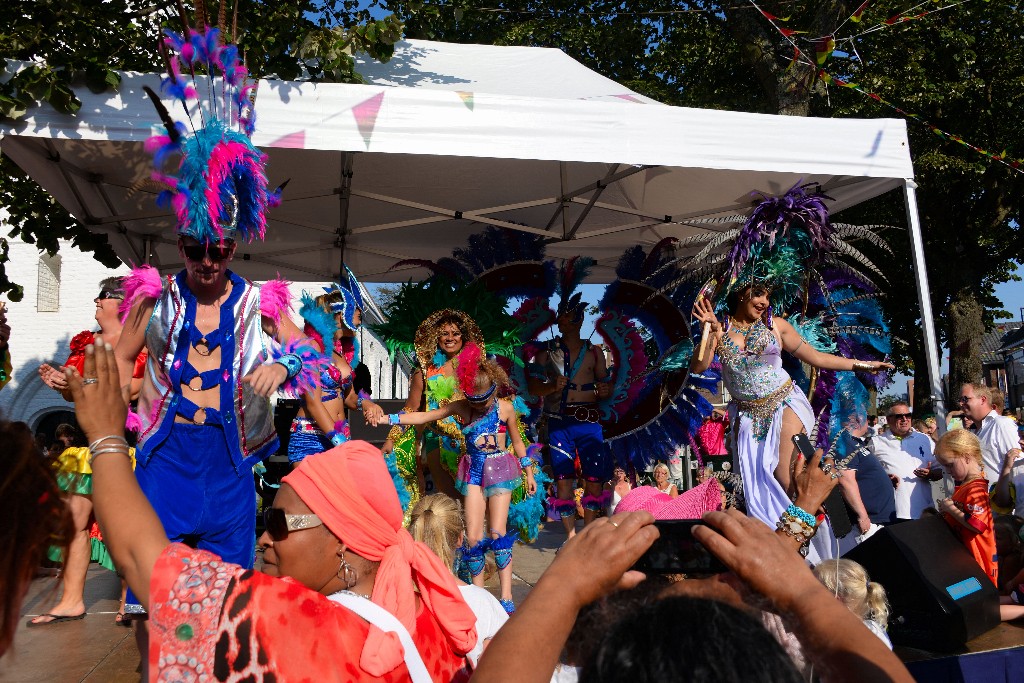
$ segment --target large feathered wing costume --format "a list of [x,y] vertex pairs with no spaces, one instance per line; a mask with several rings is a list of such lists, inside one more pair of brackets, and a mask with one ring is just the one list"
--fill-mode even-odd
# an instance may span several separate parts
[[[765,323],[770,325],[772,315],[785,317],[813,349],[867,361],[885,359],[890,351],[890,337],[877,299],[880,295],[876,280],[885,281],[883,273],[857,246],[865,243],[888,252],[890,249],[879,233],[887,226],[857,226],[831,223],[825,196],[816,185],[796,185],[781,196],[765,196],[740,226],[679,241],[680,255],[660,267],[657,277],[671,276],[659,292],[688,287],[696,295],[698,283],[718,278],[717,309],[724,313],[728,296],[756,283],[769,287],[771,304]],[[890,383],[889,373],[872,374],[814,370],[808,375],[798,360],[784,353],[784,367],[809,396],[818,418],[818,445],[826,447],[843,427],[866,418],[868,388],[880,388]]]

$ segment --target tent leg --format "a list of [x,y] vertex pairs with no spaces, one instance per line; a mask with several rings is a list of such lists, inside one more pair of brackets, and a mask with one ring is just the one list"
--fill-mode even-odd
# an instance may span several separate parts
[[906,179],[904,185],[905,204],[911,240],[911,245],[916,283],[921,315],[922,334],[929,378],[930,394],[932,399],[940,435],[945,430],[945,406],[940,371],[939,356],[930,296],[930,290],[924,255],[923,241],[916,198],[916,183],[910,179]]

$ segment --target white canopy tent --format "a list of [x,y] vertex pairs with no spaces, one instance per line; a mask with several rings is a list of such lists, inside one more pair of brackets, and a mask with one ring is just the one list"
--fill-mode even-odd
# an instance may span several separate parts
[[[780,193],[799,182],[817,182],[831,198],[834,212],[904,185],[916,259],[920,295],[927,292],[905,122],[899,120],[798,118],[663,106],[592,72],[557,50],[405,41],[388,64],[360,63],[367,85],[320,84],[264,80],[258,85],[256,144],[269,154],[268,174],[273,185],[290,178],[282,206],[270,212],[267,242],[241,245],[234,268],[255,280],[280,275],[299,280],[335,279],[342,259],[363,279],[391,282],[425,275],[419,269],[389,270],[398,259],[439,259],[487,224],[550,236],[548,254],[557,257],[585,253],[598,259],[594,281],[610,281],[619,255],[632,244],[653,244],[668,236],[684,237],[723,227],[707,220],[745,213],[755,199],[751,192]],[[155,206],[156,188],[148,179],[153,164],[142,143],[161,128],[142,85],[159,90],[159,75],[129,73],[115,94],[76,91],[84,104],[77,116],[64,116],[43,105],[15,124],[1,122],[2,150],[90,229],[108,233],[118,254],[127,262],[148,262],[167,272],[180,268],[170,211]],[[920,296],[934,395],[941,395],[929,299]],[[172,116],[183,115],[167,100]]]

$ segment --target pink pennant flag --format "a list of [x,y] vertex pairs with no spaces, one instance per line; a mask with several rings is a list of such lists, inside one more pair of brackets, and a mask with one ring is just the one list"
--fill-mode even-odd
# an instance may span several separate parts
[[280,148],[305,149],[305,130],[283,136],[273,141],[267,146],[273,148]]
[[384,97],[384,91],[354,106],[352,110],[360,133],[368,150],[378,114]]

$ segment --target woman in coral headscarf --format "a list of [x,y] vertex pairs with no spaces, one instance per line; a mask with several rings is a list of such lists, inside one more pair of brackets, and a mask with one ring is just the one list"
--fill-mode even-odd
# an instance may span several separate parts
[[265,574],[223,562],[211,553],[169,543],[159,521],[134,479],[123,438],[124,406],[120,399],[115,358],[109,345],[88,346],[83,379],[75,370],[67,370],[80,422],[93,446],[94,506],[108,544],[135,595],[150,612],[149,666],[152,677],[198,680],[202,674],[219,681],[241,674],[264,678],[270,673],[278,680],[376,680],[451,681],[464,672],[465,655],[476,644],[474,618],[451,573],[428,547],[415,541],[402,526],[402,510],[392,480],[378,450],[365,442],[350,442],[325,453],[309,456],[283,481],[272,508],[266,513],[267,531],[258,541],[264,550]]

